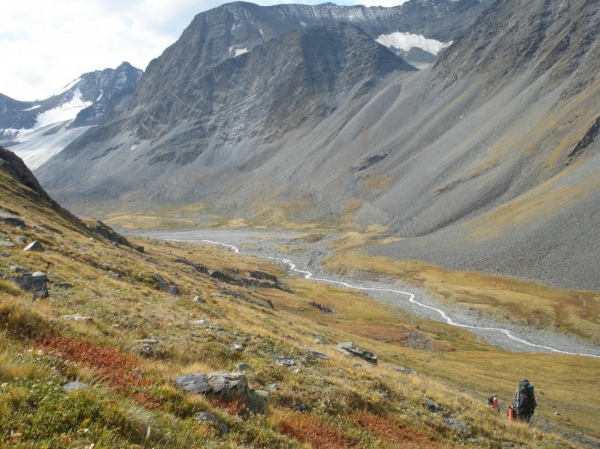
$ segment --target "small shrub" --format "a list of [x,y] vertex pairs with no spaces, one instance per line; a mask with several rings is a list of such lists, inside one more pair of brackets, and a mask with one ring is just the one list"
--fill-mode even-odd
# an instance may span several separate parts
[[398,447],[413,449],[423,448],[440,449],[446,447],[426,432],[422,430],[408,426],[392,416],[385,414],[376,415],[366,412],[361,412],[353,415],[352,420],[355,426],[375,434],[378,438],[398,445]]
[[316,416],[312,415],[295,414],[281,421],[279,425],[282,433],[291,437],[303,443],[307,443],[319,448],[328,448],[335,449],[351,447],[351,442],[348,437],[342,431],[323,421]]
[[121,391],[127,391],[134,387],[143,386],[148,384],[137,371],[139,363],[135,357],[120,353],[113,348],[107,347],[101,347],[91,342],[76,338],[66,338],[53,334],[45,334],[39,338],[37,342],[46,352],[57,357],[94,369],[100,377]]

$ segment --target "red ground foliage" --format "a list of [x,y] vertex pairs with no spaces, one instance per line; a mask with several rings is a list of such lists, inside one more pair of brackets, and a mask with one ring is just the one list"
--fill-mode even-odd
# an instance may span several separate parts
[[138,361],[134,356],[120,353],[113,348],[100,346],[88,341],[76,338],[66,338],[53,334],[47,334],[38,338],[37,343],[42,346],[45,352],[70,362],[79,364],[96,370],[98,376],[109,383],[120,391],[128,391],[135,387],[146,385],[147,383],[137,371]]
[[352,416],[356,426],[373,433],[379,438],[386,441],[397,444],[399,447],[411,449],[425,448],[430,449],[440,449],[448,447],[429,435],[423,430],[408,426],[391,416],[383,414],[377,415],[366,412],[361,412]]
[[228,402],[225,401],[221,398],[216,398],[211,400],[212,404],[223,409],[231,415],[239,415],[243,413],[246,409],[245,401],[243,396],[236,396],[232,401]]
[[341,449],[351,447],[351,444],[347,436],[340,430],[322,421],[317,417],[313,415],[296,414],[291,418],[284,420],[280,425],[281,432],[303,443],[308,443],[317,448]]

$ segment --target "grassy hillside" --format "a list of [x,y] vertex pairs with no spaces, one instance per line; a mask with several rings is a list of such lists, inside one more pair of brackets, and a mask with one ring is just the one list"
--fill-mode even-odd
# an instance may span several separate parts
[[[25,221],[25,227],[0,222],[2,238],[0,269],[0,446],[21,448],[210,447],[328,448],[573,447],[577,444],[549,431],[553,429],[599,437],[596,424],[600,416],[597,380],[600,360],[539,354],[510,354],[491,348],[464,331],[416,317],[370,300],[361,293],[291,278],[278,266],[212,246],[138,240],[131,243],[145,247],[143,252],[107,241],[50,201],[35,184],[26,185],[15,176],[14,161],[3,151],[0,167],[0,214],[16,216]],[[177,387],[174,378],[185,373],[233,372],[241,362],[251,366],[246,373],[251,388],[271,392],[268,415],[251,414],[238,398],[229,403],[210,396],[190,394]],[[527,374],[537,385],[540,405],[532,427],[508,422],[503,414],[497,415],[484,404],[486,395],[497,392],[504,405],[510,399],[517,380]],[[14,284],[15,266],[48,274],[49,298],[37,300]],[[349,341],[378,355],[377,366],[335,351],[336,343]],[[210,411],[229,427],[229,433],[221,437],[221,425],[196,422],[197,412]],[[85,382],[89,389],[67,392],[61,387],[71,381]],[[46,252],[23,252],[24,243],[39,240]],[[163,291],[157,278],[177,287],[179,294]],[[333,308],[334,313],[325,313],[309,304],[309,300]],[[419,374],[408,374],[393,369],[397,364],[415,369]],[[328,356],[328,360],[309,355],[304,346]],[[427,405],[427,399],[440,405],[434,413]],[[293,359],[293,366],[285,366],[285,359]],[[191,300],[198,295],[204,302]]]

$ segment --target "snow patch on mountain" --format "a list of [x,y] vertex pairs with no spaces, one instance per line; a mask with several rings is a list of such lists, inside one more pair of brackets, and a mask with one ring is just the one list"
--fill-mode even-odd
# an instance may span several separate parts
[[59,132],[48,134],[48,127],[40,128],[35,131],[27,130],[28,132],[19,135],[22,137],[22,143],[10,147],[10,150],[22,159],[29,169],[34,170],[43,164],[52,157],[60,152],[70,143],[89,129],[91,127],[83,127],[71,129],[64,129]]
[[410,51],[413,47],[417,47],[435,55],[437,55],[442,49],[446,48],[452,44],[452,41],[448,42],[441,42],[434,39],[428,39],[421,35],[401,32],[395,32],[393,33],[379,36],[376,41],[387,47],[393,47],[406,52]]
[[89,106],[94,102],[88,101],[84,101],[80,90],[76,89],[71,100],[68,102],[64,103],[58,107],[44,112],[40,114],[36,117],[37,122],[36,129],[53,124],[75,119],[77,115],[81,110]]

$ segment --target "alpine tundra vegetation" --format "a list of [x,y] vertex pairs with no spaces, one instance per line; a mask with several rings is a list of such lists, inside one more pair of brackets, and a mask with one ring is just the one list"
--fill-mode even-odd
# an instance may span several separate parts
[[[395,7],[230,3],[197,14],[179,38],[142,71],[125,62],[115,68],[85,73],[46,100],[20,101],[0,94],[0,377],[0,447],[131,448],[216,447],[297,448],[596,447],[600,444],[598,373],[600,369],[600,139],[600,10],[597,0],[408,0]],[[537,406],[529,423],[507,420],[520,378],[534,383]],[[485,403],[488,396],[497,396],[500,413]]]

